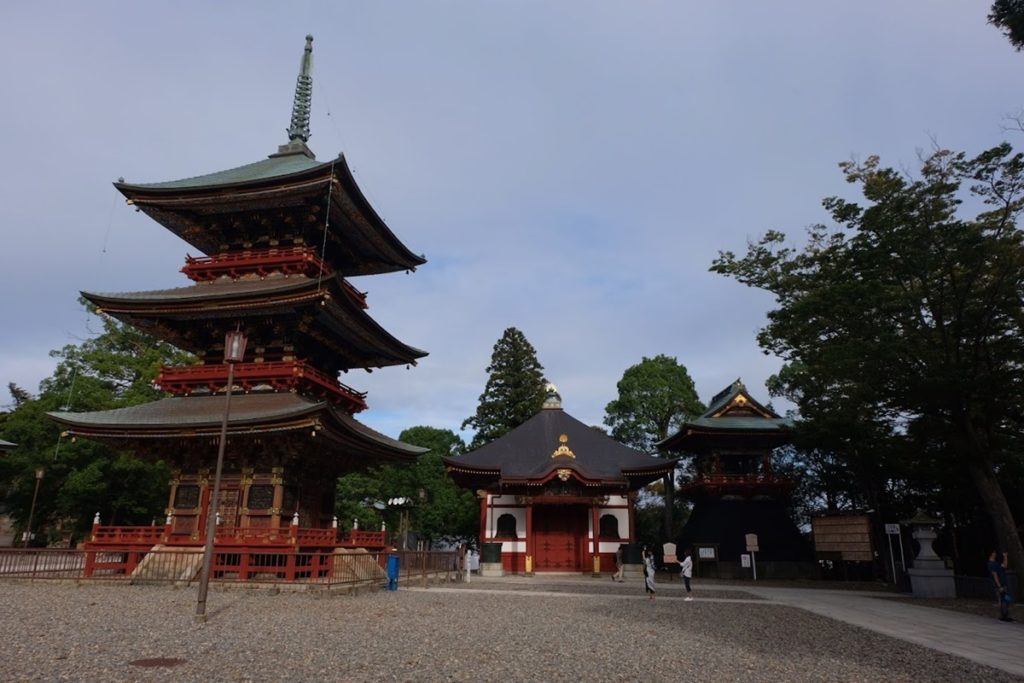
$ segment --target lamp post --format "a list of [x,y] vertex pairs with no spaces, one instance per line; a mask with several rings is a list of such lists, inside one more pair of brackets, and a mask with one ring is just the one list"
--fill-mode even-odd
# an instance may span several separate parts
[[237,327],[236,330],[228,332],[225,337],[224,362],[228,364],[228,375],[225,396],[224,411],[219,442],[213,490],[208,499],[206,515],[207,519],[203,562],[200,577],[198,597],[195,615],[195,621],[206,622],[206,605],[216,529],[216,511],[218,513],[221,476],[225,451],[235,364],[243,359],[247,340],[246,336]]
[[400,513],[399,524],[399,531],[402,541],[402,550],[408,550],[409,514],[409,509],[413,501],[412,498],[404,497],[398,497],[387,500],[390,507],[399,509]]
[[23,547],[28,547],[30,541],[32,537],[31,531],[35,508],[41,482],[44,475],[44,468],[40,467],[35,469],[35,486],[28,519],[24,536]]

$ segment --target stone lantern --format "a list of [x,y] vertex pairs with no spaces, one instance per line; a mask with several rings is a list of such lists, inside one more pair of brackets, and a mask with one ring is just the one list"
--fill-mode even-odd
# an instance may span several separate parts
[[913,595],[917,597],[944,598],[956,596],[955,583],[952,569],[947,569],[942,559],[935,553],[932,544],[936,537],[936,527],[940,524],[940,520],[931,518],[919,509],[913,518],[902,522],[912,528],[912,537],[919,542],[920,549],[913,561],[913,567],[907,571],[910,577]]

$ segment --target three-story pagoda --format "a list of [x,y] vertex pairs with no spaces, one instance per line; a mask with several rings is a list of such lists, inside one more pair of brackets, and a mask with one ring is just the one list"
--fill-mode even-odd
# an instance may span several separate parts
[[[112,294],[82,293],[103,312],[198,356],[198,365],[162,368],[156,383],[171,397],[134,407],[85,413],[50,413],[71,435],[97,440],[145,458],[162,459],[175,467],[169,495],[167,528],[159,541],[177,545],[202,544],[228,380],[224,334],[239,329],[248,339],[243,359],[235,365],[224,473],[218,508],[218,538],[246,538],[258,543],[278,537],[278,529],[307,530],[311,545],[329,546],[337,476],[379,463],[411,460],[424,451],[374,432],[352,416],[367,407],[365,394],[338,381],[339,372],[413,364],[427,354],[396,339],[368,316],[366,298],[345,277],[413,270],[426,261],[413,253],[389,230],[359,189],[343,156],[319,162],[307,145],[310,134],[312,36],[307,36],[286,144],[262,161],[202,176],[152,184],[114,183],[127,201],[203,254],[187,257],[183,272],[193,284],[176,289]],[[107,530],[106,540],[124,538],[114,530]]]

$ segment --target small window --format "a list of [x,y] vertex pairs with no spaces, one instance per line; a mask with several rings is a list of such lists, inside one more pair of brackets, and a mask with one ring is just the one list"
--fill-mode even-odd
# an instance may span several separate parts
[[268,509],[273,507],[274,490],[274,485],[252,485],[249,489],[247,507],[253,510],[261,510]]
[[599,533],[601,538],[620,538],[618,524],[618,519],[616,516],[609,514],[605,514],[600,517],[599,524]]
[[516,517],[511,514],[506,513],[498,516],[496,535],[498,537],[504,537],[517,538]]
[[174,508],[179,509],[193,509],[199,507],[199,486],[195,485],[180,485],[176,488],[174,503]]

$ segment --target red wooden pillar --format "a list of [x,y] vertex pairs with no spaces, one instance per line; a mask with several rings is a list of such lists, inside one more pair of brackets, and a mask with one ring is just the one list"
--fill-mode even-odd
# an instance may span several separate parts
[[491,495],[485,493],[480,498],[480,542],[483,543],[489,541],[487,532],[488,524],[488,513],[490,506]]
[[599,509],[597,501],[595,499],[592,503],[592,537],[593,559],[593,576],[599,577],[601,570],[600,564],[599,527]]
[[635,523],[635,515],[634,496],[628,493],[626,494],[628,506],[628,524],[629,528],[628,531],[629,535],[628,542],[631,544],[636,542]]
[[533,522],[533,503],[532,499],[528,501],[526,509],[526,546],[525,573],[528,577],[533,575],[534,550],[535,548]]

